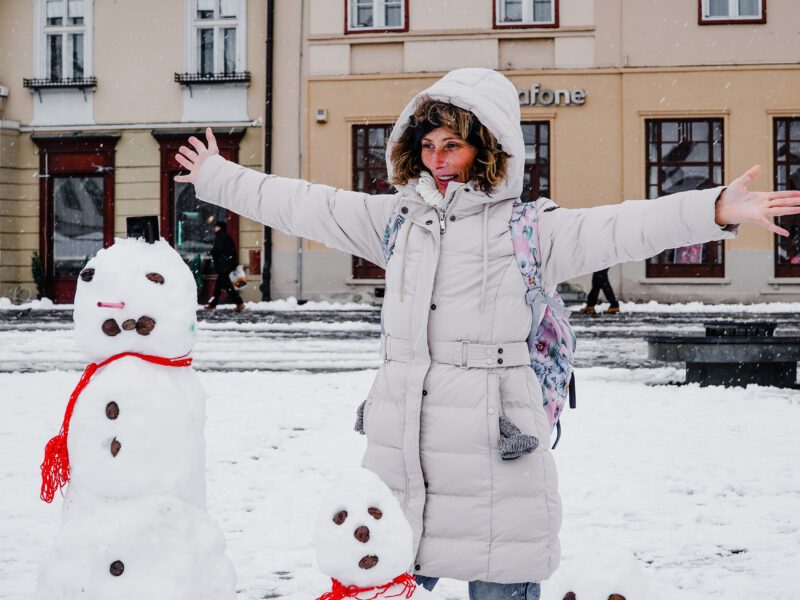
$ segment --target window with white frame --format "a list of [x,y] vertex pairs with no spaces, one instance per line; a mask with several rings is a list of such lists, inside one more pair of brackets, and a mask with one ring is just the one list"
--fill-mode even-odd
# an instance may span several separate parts
[[87,34],[87,21],[85,13],[90,0],[44,0],[44,17],[42,21],[42,57],[44,61],[42,74],[47,80],[58,81],[73,79],[81,79],[88,75],[86,66]]
[[192,4],[191,28],[192,38],[192,71],[202,76],[223,75],[231,75],[244,70],[244,21],[245,9],[244,0],[189,0]]
[[407,31],[407,8],[408,0],[346,0],[347,16],[347,32],[387,30]]
[[522,27],[557,26],[557,0],[495,0],[495,27]]
[[759,23],[765,22],[765,8],[766,0],[700,0],[701,24],[705,24],[723,22],[728,23],[732,22]]

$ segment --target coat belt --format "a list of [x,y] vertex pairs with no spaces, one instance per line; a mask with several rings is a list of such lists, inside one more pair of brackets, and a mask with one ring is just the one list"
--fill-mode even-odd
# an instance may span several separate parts
[[[454,341],[450,342],[434,341],[428,343],[431,362],[446,364],[467,368],[491,368],[530,365],[531,361],[528,347],[526,341],[520,341],[504,343],[486,344],[467,341]],[[381,355],[384,360],[403,362],[412,362],[412,345],[410,341],[383,335],[381,339]]]

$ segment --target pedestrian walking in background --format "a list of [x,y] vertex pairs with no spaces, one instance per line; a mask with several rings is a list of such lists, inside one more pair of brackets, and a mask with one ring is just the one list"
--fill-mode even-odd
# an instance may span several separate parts
[[582,308],[580,312],[594,314],[597,301],[601,290],[604,294],[610,305],[604,312],[606,314],[614,314],[619,313],[619,305],[608,277],[609,268],[605,268],[594,272],[592,276],[592,286],[587,298],[587,302],[586,306]]
[[234,312],[239,312],[244,309],[243,300],[231,281],[230,275],[236,268],[238,264],[237,253],[234,241],[227,231],[227,224],[223,221],[216,221],[215,226],[215,237],[211,253],[215,272],[217,276],[212,296],[204,308],[208,310],[214,310],[221,299],[223,291],[226,295],[226,299],[235,304]]
[[[415,558],[412,574],[429,590],[441,576],[468,581],[471,600],[538,600],[539,582],[551,576],[560,562],[561,505],[542,388],[531,364],[526,341],[545,313],[543,305],[553,302],[557,283],[622,262],[645,259],[671,247],[735,237],[738,222],[755,222],[783,236],[788,233],[771,222],[773,216],[800,213],[800,192],[749,192],[746,187],[759,172],[756,166],[725,188],[683,192],[663,198],[572,210],[543,197],[534,202],[538,235],[527,239],[540,261],[540,283],[546,296],[540,304],[526,303],[526,286],[518,267],[511,230],[513,210],[522,202],[525,156],[517,88],[496,70],[456,69],[412,99],[400,115],[387,142],[387,171],[398,192],[392,195],[370,195],[249,170],[221,158],[211,129],[206,132],[208,146],[193,136],[175,158],[189,172],[175,179],[195,184],[197,197],[278,229],[366,259],[386,269],[380,368],[357,421],[368,438],[362,465],[379,475],[399,500],[413,529]],[[500,455],[503,419],[535,443],[513,456]]]

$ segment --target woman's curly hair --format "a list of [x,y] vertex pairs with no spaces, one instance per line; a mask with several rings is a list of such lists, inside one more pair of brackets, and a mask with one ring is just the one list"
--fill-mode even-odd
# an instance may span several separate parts
[[418,105],[398,143],[392,148],[391,159],[394,169],[392,183],[396,185],[406,184],[411,179],[418,177],[423,170],[427,170],[421,160],[421,139],[432,130],[443,127],[458,135],[478,151],[469,174],[469,181],[474,181],[483,192],[489,193],[506,177],[507,161],[510,155],[504,152],[494,136],[475,116],[472,112],[459,108],[451,104],[424,97]]

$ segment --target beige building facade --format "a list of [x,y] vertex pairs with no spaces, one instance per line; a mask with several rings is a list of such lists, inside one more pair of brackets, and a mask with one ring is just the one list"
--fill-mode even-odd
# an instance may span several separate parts
[[250,251],[261,252],[263,227],[196,201],[192,188],[172,181],[179,168],[173,157],[179,145],[209,125],[221,136],[223,152],[247,166],[262,169],[265,78],[264,34],[266,18],[264,3],[252,0],[163,2],[111,2],[107,0],[6,0],[0,4],[0,84],[5,96],[0,115],[0,295],[19,301],[40,294],[61,303],[71,303],[78,273],[88,257],[118,237],[126,237],[127,216],[156,215],[160,236],[170,241],[194,269],[206,298],[214,281],[209,253],[217,220],[225,220],[239,246],[241,263],[250,270]]
[[[47,13],[48,0],[6,0],[0,9],[0,84],[10,88],[0,131],[3,151],[0,175],[0,292],[32,285],[31,254],[47,252],[48,190],[42,191],[42,153],[54,136],[111,134],[102,144],[114,144],[112,221],[115,234],[123,232],[126,215],[159,214],[162,232],[177,238],[176,195],[165,179],[172,166],[164,155],[184,133],[209,125],[229,133],[228,150],[244,165],[262,169],[266,144],[270,169],[277,174],[373,193],[391,192],[382,158],[386,134],[408,100],[450,69],[476,66],[502,70],[519,89],[531,200],[546,194],[565,207],[581,208],[726,183],[756,163],[763,167],[753,189],[799,189],[800,180],[800,16],[795,0],[686,0],[642,3],[629,0],[368,0],[185,0],[157,8],[163,17],[156,24],[129,3],[82,0],[93,12],[91,75],[98,79],[94,88],[68,90],[92,103],[91,124],[53,125],[65,113],[87,120],[86,114],[39,106],[51,90],[24,87],[23,79],[48,78],[38,65],[48,50],[31,46],[30,31]],[[669,250],[654,259],[612,267],[611,278],[618,295],[627,300],[738,302],[797,300],[800,296],[800,221],[783,220],[792,236],[780,239],[757,227],[745,224],[737,240]],[[247,299],[258,299],[259,259],[269,271],[271,296],[310,299],[358,298],[380,302],[383,274],[372,265],[316,243],[273,232],[264,252],[264,230],[258,224],[229,217],[238,235],[241,262],[251,270]],[[229,73],[249,72],[249,79],[193,83],[191,76],[201,74],[199,29],[214,29],[205,43],[214,47],[212,74],[225,73],[225,52],[244,53]],[[273,9],[272,78],[265,75],[266,24]],[[238,15],[235,44],[225,40],[231,11]],[[267,96],[274,117],[263,123]],[[588,275],[572,283],[588,291]],[[208,24],[196,15],[211,9]]]

